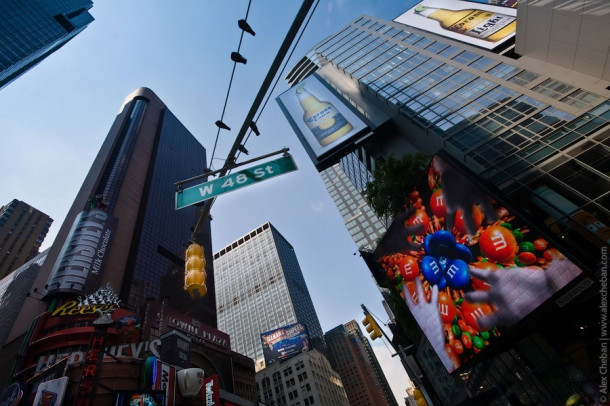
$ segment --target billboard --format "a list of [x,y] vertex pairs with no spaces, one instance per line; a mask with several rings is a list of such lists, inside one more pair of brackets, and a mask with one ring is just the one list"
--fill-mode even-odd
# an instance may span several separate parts
[[260,334],[263,347],[264,358],[267,365],[271,364],[279,360],[284,360],[289,358],[302,352],[308,351],[310,348],[309,339],[306,327],[300,323],[296,323]]
[[321,156],[335,149],[366,129],[367,125],[338,98],[324,83],[323,79],[313,74],[285,92],[278,96],[277,100],[285,115],[314,162]]
[[140,391],[120,391],[116,393],[114,401],[115,406],[165,406],[165,396],[164,391],[146,390],[142,390]]
[[516,9],[479,3],[475,3],[457,0],[423,0],[393,21],[476,46],[491,50],[504,43],[515,36],[516,28]]
[[535,227],[517,214],[510,211],[499,201],[468,179],[455,167],[436,154],[426,169],[426,176],[408,193],[404,210],[398,214],[375,251],[374,256],[397,292],[402,298],[448,372],[452,372],[477,358],[477,354],[493,345],[512,327],[583,272],[536,231]]
[[33,405],[35,406],[58,405],[62,405],[69,379],[66,375],[59,378],[43,382],[38,386]]
[[110,248],[111,243],[116,229],[117,219],[106,211],[98,209],[85,209],[76,218],[54,266],[48,281],[47,294],[65,291],[71,292],[90,292],[99,286]]

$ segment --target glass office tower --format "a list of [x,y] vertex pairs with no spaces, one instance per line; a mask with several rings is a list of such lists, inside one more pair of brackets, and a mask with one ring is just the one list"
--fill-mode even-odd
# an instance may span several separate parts
[[[606,61],[610,52],[605,45],[585,69],[578,68],[588,50],[607,43],[609,5],[590,1],[575,9],[549,2],[519,1],[516,47],[512,58],[395,22],[364,15],[317,45],[287,74],[286,81],[292,86],[314,73],[349,106],[362,113],[373,134],[353,140],[352,150],[363,148],[376,160],[420,150],[431,155],[441,151],[467,176],[503,199],[506,205],[529,220],[584,270],[585,276],[558,299],[548,301],[540,311],[514,330],[514,335],[505,342],[502,352],[495,353],[485,360],[451,375],[439,368],[426,340],[415,340],[412,354],[427,379],[435,401],[448,405],[470,400],[478,404],[505,404],[509,402],[563,404],[572,396],[599,400],[599,330],[600,280],[605,280],[605,250],[610,239],[610,153],[610,76],[599,59]],[[348,141],[333,153],[328,151],[319,166],[322,170],[337,163],[350,152]],[[379,108],[389,117],[381,126],[365,113]],[[570,22],[571,30],[552,29]]]
[[[351,236],[355,243],[358,249],[374,250],[377,242],[383,235],[386,231],[386,227],[379,219],[368,205],[363,195],[364,189],[358,190],[355,185],[350,179],[340,164],[336,164],[331,167],[321,172],[320,175],[335,205],[339,211]],[[355,157],[351,157],[353,161],[359,162]],[[356,171],[360,168],[358,164]]]
[[64,0],[54,1],[33,0],[29,1],[6,1],[0,2],[0,89],[30,69],[64,45],[87,27],[94,19],[88,11],[93,5],[92,0]]
[[216,298],[219,329],[229,334],[231,338],[232,350],[252,358],[255,362],[257,371],[265,367],[260,334],[298,322],[305,324],[314,348],[324,351],[324,336],[293,247],[270,223],[266,223],[213,254],[216,285]]
[[[607,140],[610,126],[610,93],[608,82],[531,58],[512,59],[394,22],[363,16],[319,44],[293,68],[286,80],[292,85],[315,71],[341,92],[340,81],[348,79],[358,84],[360,95],[371,106],[384,109],[393,120],[398,133],[389,138],[403,137],[419,150],[431,153],[444,149],[480,178],[492,183],[516,201],[532,201],[533,210],[561,238],[566,239],[584,255],[608,243],[608,236],[597,229],[610,224]],[[377,159],[401,151],[377,145],[373,154]],[[574,225],[574,214],[584,211]],[[349,89],[343,89],[346,99],[350,96]],[[376,143],[388,142],[376,137]]]

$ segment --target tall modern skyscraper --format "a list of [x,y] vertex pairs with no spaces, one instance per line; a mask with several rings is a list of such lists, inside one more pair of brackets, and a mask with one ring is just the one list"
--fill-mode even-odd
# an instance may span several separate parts
[[38,254],[39,249],[47,234],[50,226],[53,221],[49,216],[21,201],[15,199],[6,205],[0,208],[0,278],[3,278]]
[[34,0],[30,1],[4,1],[0,3],[0,89],[39,63],[48,56],[60,48],[86,28],[94,19],[88,11],[93,5],[92,0],[65,0],[55,1]]
[[218,328],[230,335],[233,350],[248,356],[255,361],[257,371],[265,367],[260,334],[298,322],[305,324],[314,348],[324,350],[324,336],[293,247],[270,223],[266,223],[214,253],[214,262],[218,319]]
[[[598,330],[589,327],[599,325],[600,282],[603,278],[600,256],[610,240],[610,188],[608,142],[610,138],[610,75],[607,62],[610,57],[609,21],[610,5],[600,1],[570,1],[562,3],[528,0],[518,2],[515,44],[495,48],[459,35],[440,18],[458,14],[447,10],[435,14],[434,4],[423,4],[391,22],[364,15],[315,46],[287,75],[286,81],[295,88],[322,83],[318,90],[320,104],[309,103],[312,110],[329,102],[344,115],[356,112],[365,129],[347,135],[332,145],[321,146],[310,136],[292,88],[277,99],[317,168],[322,172],[355,151],[366,151],[359,156],[363,163],[418,151],[430,154],[442,153],[466,176],[500,197],[507,207],[524,217],[584,270],[582,281],[576,283],[562,300],[548,300],[538,313],[522,324],[518,341],[505,341],[504,350],[450,375],[440,368],[428,341],[415,339],[408,361],[417,361],[433,401],[448,405],[468,401],[489,404],[507,402],[508,396],[532,403],[564,404],[572,395],[600,399],[598,370],[594,367],[599,357]],[[493,6],[457,1],[447,8],[467,10]],[[432,21],[437,33],[415,25]],[[493,11],[505,16],[515,11],[498,7]],[[519,378],[528,370],[528,383]],[[311,132],[321,130],[309,122]]]
[[[321,172],[320,175],[328,191],[330,196],[341,215],[348,230],[358,249],[363,249],[374,250],[378,240],[382,237],[386,230],[385,224],[377,217],[366,201],[363,195],[364,189],[359,190],[356,186],[350,179],[340,164],[336,164],[331,167]],[[361,162],[354,157],[350,156],[359,169]]]
[[371,364],[376,377],[390,405],[396,405],[396,401],[385,375],[369,341],[362,333],[360,326],[356,321],[352,320],[344,324],[344,326],[349,334],[358,337],[363,344],[363,347],[368,360]]
[[[351,406],[381,405],[379,406],[397,405],[396,401],[382,372],[370,345],[360,332],[357,323],[353,320],[343,325],[338,326],[325,333],[325,338],[327,346],[328,357],[333,369],[339,373],[347,394]],[[364,345],[368,345],[368,351]]]
[[[161,290],[161,278],[176,268],[182,270],[185,246],[191,237],[191,227],[197,222],[198,208],[192,207],[176,211],[174,182],[202,173],[206,165],[206,150],[150,89],[139,88],[127,97],[62,225],[33,286],[45,295],[45,301],[26,300],[5,344],[18,348],[31,320],[46,310],[46,302],[55,298],[61,300],[78,295],[86,295],[109,283],[118,294],[123,306],[139,311],[149,298],[159,299]],[[206,250],[208,293],[202,298],[189,299],[188,312],[195,312],[199,321],[215,328],[216,322],[214,279],[211,250]],[[210,226],[207,220],[198,238],[203,247],[211,247]],[[184,282],[183,278],[169,278],[180,288]],[[178,306],[182,299],[169,297],[169,304]]]

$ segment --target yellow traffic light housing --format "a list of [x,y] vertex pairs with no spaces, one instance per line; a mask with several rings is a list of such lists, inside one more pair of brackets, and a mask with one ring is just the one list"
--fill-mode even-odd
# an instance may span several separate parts
[[381,338],[383,335],[379,327],[373,318],[370,314],[365,314],[365,319],[362,320],[362,324],[365,326],[366,330],[370,335],[371,339],[374,340],[378,338]]
[[428,404],[424,397],[422,392],[421,389],[417,388],[415,388],[413,392],[413,397],[415,401],[416,401],[418,406],[427,406]]
[[192,242],[186,250],[185,259],[185,279],[184,290],[189,292],[191,297],[196,298],[194,293],[196,290],[201,298],[207,293],[206,281],[207,275],[205,270],[206,262],[204,256],[204,251],[203,246]]

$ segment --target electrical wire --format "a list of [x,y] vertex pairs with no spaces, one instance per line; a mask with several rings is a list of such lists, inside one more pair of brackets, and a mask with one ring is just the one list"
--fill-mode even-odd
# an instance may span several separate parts
[[[237,62],[234,62],[225,100],[221,116],[220,121],[223,121],[227,106],[230,92],[237,64]],[[214,156],[217,145],[219,138],[220,130],[220,126],[217,131],[216,139],[215,140],[212,154],[210,160],[210,169],[213,169],[213,164]],[[241,46],[245,32],[242,30],[239,42],[237,49],[237,53],[240,53]],[[248,17],[251,4],[251,0],[249,0],[245,18],[246,22]]]
[[[294,43],[292,50],[287,57],[283,66],[280,71],[276,77],[275,82],[272,86],[270,91],[267,94],[267,98],[264,102],[259,111],[254,121],[258,121],[264,110],[284,71],[286,67],[297,47],[304,33],[320,2],[320,0],[318,0],[314,5],[312,10],[299,35]],[[249,138],[252,133],[252,130],[250,130],[245,139],[243,143],[245,145]],[[239,157],[239,153],[236,158]]]

